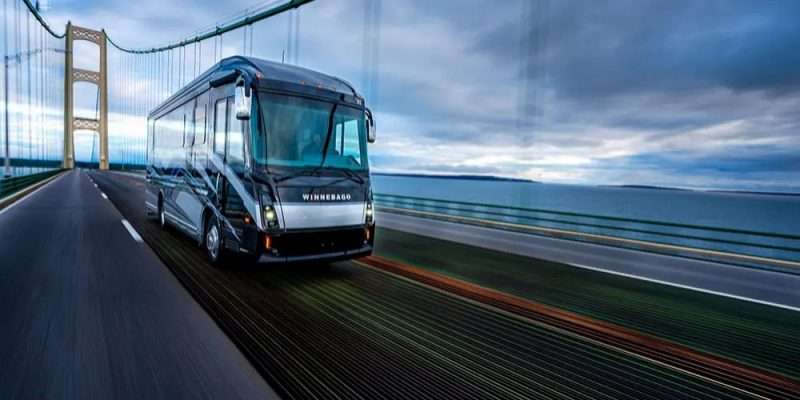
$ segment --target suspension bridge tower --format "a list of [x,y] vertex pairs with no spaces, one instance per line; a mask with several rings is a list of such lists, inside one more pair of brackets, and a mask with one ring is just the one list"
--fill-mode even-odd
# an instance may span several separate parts
[[[63,167],[69,169],[75,168],[74,130],[92,130],[98,132],[99,142],[99,169],[104,170],[109,169],[108,146],[108,101],[107,78],[107,57],[106,38],[104,32],[79,27],[68,23],[66,29],[65,50],[65,58],[64,137],[64,146]],[[97,119],[74,117],[73,83],[80,81],[94,83],[98,88],[98,98],[99,110]],[[95,43],[99,48],[99,71],[92,71],[73,67],[73,44],[75,40],[83,40]]]

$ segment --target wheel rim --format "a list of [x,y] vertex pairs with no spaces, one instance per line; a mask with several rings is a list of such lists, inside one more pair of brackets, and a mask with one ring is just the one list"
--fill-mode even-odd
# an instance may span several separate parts
[[216,224],[212,224],[208,231],[206,235],[206,246],[209,253],[213,259],[217,258],[219,242],[219,232],[217,228]]

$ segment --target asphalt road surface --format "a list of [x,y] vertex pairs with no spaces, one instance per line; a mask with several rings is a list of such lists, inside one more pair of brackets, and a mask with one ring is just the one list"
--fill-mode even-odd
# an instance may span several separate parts
[[163,261],[239,347],[274,389],[284,398],[437,398],[480,399],[623,398],[638,399],[679,398],[752,398],[750,383],[740,381],[736,387],[606,345],[477,303],[350,262],[337,263],[322,271],[311,266],[267,267],[217,269],[209,265],[197,243],[170,229],[164,230],[144,215],[143,180],[115,173],[92,172],[96,181],[121,213],[126,217]]
[[800,311],[800,269],[794,274],[666,255],[622,248],[487,228],[482,227],[428,219],[421,223],[420,218],[378,211],[376,218],[383,227],[505,252],[645,279],[741,299],[769,304]]
[[277,398],[275,394],[237,348],[193,299],[147,245],[137,240],[122,223],[123,217],[92,183],[85,172],[72,171],[0,212],[0,313],[2,324],[0,331],[0,399],[190,399]]

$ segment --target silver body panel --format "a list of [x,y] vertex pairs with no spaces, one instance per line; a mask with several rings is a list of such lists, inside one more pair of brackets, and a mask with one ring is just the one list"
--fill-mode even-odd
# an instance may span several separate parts
[[283,221],[283,228],[290,230],[295,229],[322,228],[345,226],[363,225],[365,222],[365,202],[353,203],[322,204],[316,203],[312,204],[306,203],[284,203],[280,205]]

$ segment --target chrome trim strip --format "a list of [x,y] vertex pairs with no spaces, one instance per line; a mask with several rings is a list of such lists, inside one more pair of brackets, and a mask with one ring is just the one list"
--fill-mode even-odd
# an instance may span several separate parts
[[167,211],[164,211],[165,215],[169,218],[173,220],[175,222],[180,224],[189,229],[195,233],[197,233],[197,228],[192,225],[184,221],[177,216]]

